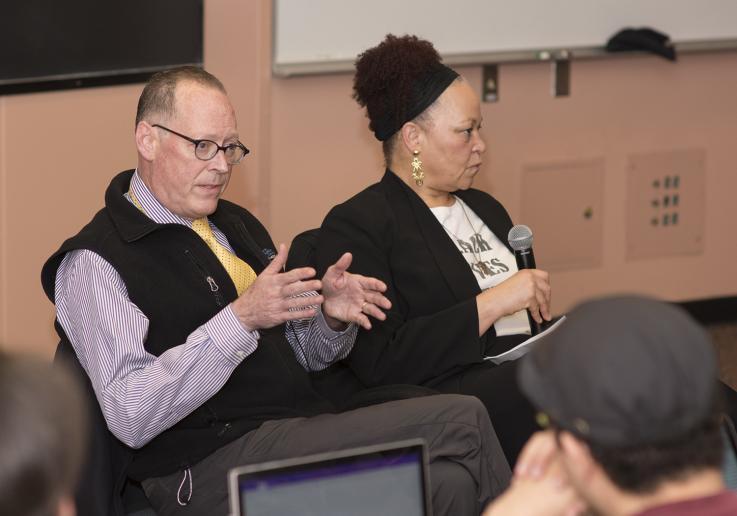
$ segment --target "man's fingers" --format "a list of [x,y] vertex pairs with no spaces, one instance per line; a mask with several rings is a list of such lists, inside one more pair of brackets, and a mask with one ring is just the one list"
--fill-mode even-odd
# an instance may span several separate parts
[[329,282],[332,287],[340,289],[344,287],[346,283],[347,269],[350,265],[352,261],[352,255],[349,253],[344,253],[335,263],[328,268],[323,277],[323,281]]
[[379,292],[385,292],[387,288],[386,284],[380,280],[371,277],[367,277],[360,275],[355,275],[358,279],[362,287],[367,290],[371,290]]
[[281,315],[280,319],[282,323],[289,321],[314,317],[317,313],[317,308],[313,306],[308,307],[304,307],[296,309],[291,309],[285,312]]
[[352,262],[352,254],[347,252],[346,252],[330,267],[338,269],[338,272],[341,273],[346,271]]
[[288,254],[287,246],[281,242],[278,247],[278,251],[276,255],[273,259],[262,272],[262,274],[267,272],[270,273],[277,273],[281,271],[285,266]]
[[533,435],[523,449],[518,459],[515,469],[515,476],[525,476],[535,478],[540,476],[551,462],[554,456],[556,448],[554,434],[550,431],[540,431]]
[[285,300],[284,305],[287,311],[292,312],[304,309],[306,307],[316,307],[322,304],[325,298],[321,295],[311,296],[291,297]]
[[365,300],[369,303],[371,303],[382,309],[386,310],[390,309],[392,305],[390,300],[382,294],[378,292],[365,292]]
[[299,295],[305,292],[322,290],[322,282],[319,280],[311,280],[309,281],[296,281],[283,285],[280,292],[282,296],[286,298]]
[[369,318],[362,312],[361,311],[353,320],[353,322],[357,324],[366,330],[370,330],[371,328],[371,324]]
[[284,285],[309,279],[314,277],[316,273],[315,269],[308,267],[302,267],[285,272],[278,275],[277,279],[280,284]]
[[379,308],[373,303],[366,302],[363,307],[361,311],[362,313],[373,317],[377,319],[382,321],[386,319],[386,314]]

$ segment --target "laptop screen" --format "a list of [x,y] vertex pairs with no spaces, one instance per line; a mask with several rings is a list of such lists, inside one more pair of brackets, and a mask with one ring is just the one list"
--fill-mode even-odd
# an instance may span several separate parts
[[725,484],[727,488],[737,492],[737,434],[731,420],[725,416],[722,426],[722,434],[724,445],[723,466],[722,471]]
[[427,484],[426,457],[423,442],[415,440],[328,453],[306,457],[246,466],[230,471],[231,502],[233,514],[247,516],[283,515],[312,515],[319,516],[346,515],[424,516],[430,513]]

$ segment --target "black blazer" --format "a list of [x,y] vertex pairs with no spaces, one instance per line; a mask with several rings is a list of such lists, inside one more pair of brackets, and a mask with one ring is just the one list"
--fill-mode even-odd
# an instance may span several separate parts
[[[379,278],[388,285],[387,296],[393,304],[385,321],[372,320],[372,331],[361,330],[347,363],[363,383],[368,386],[390,383],[411,383],[430,386],[476,363],[502,340],[504,348],[524,340],[523,336],[501,339],[496,337],[493,326],[482,337],[478,336],[478,315],[475,298],[480,292],[476,278],[455,245],[422,199],[390,170],[381,180],[330,211],[321,226],[317,254],[319,276],[346,251],[353,253],[351,272]],[[482,191],[471,189],[455,192],[503,242],[512,224],[509,215],[498,201]]]

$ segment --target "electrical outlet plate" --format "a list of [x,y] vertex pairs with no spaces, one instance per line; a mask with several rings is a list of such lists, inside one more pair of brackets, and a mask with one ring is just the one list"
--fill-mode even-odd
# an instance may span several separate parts
[[499,82],[498,74],[499,72],[497,64],[490,64],[484,66],[482,70],[482,98],[484,102],[497,102],[499,99]]
[[702,254],[704,249],[704,234],[706,193],[705,174],[706,151],[699,149],[686,149],[664,152],[633,154],[628,158],[627,197],[626,256],[628,260]]

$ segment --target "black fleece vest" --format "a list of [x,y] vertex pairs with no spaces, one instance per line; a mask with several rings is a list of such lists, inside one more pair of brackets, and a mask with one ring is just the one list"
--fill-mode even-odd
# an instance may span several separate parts
[[[124,198],[133,170],[115,176],[106,193],[106,206],[75,236],[66,241],[44,266],[41,279],[47,295],[53,302],[56,273],[64,255],[73,249],[89,249],[100,255],[114,267],[125,283],[130,298],[149,319],[149,329],[145,345],[147,351],[157,356],[169,349],[184,342],[189,334],[211,318],[238,296],[226,271],[202,239],[188,227],[176,224],[156,224]],[[335,409],[312,389],[307,373],[297,361],[284,335],[284,324],[261,332],[258,348],[238,366],[220,391],[184,419],[135,452],[129,475],[138,480],[171,473],[199,461],[215,450],[257,427],[266,420],[313,415]],[[221,199],[216,212],[210,218],[225,235],[238,256],[260,274],[275,246],[264,228],[248,211]],[[68,343],[68,339],[57,323],[60,338]]]

